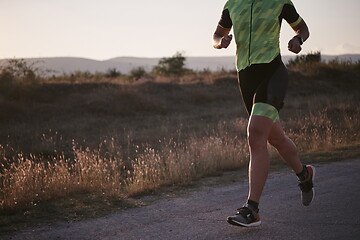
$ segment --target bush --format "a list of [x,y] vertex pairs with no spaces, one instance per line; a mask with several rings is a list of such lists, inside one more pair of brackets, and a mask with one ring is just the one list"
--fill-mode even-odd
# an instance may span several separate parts
[[178,51],[175,55],[169,58],[161,58],[159,61],[158,65],[153,68],[153,73],[166,76],[172,76],[179,77],[185,74],[188,70],[184,67],[185,65],[186,58],[179,52]]
[[108,69],[105,75],[106,77],[111,78],[115,78],[121,76],[121,72],[117,71],[117,69],[115,68],[111,68],[109,69]]
[[337,79],[343,77],[352,79],[358,76],[360,68],[360,61],[356,62],[350,59],[340,59],[337,57],[331,60],[327,61],[322,61],[321,52],[313,52],[306,55],[302,55],[298,56],[294,59],[290,60],[287,65],[291,70],[299,72],[304,75],[313,77],[315,76],[321,79]]
[[358,71],[360,71],[360,60],[358,61],[354,64],[354,69]]
[[135,81],[139,80],[140,79],[146,75],[147,74],[146,70],[142,67],[137,67],[139,68],[135,68],[130,71],[129,75],[129,79]]
[[290,59],[287,65],[288,67],[292,67],[296,66],[300,64],[318,63],[321,62],[321,55],[320,51],[315,51],[317,52],[311,52],[305,55],[299,55],[294,59]]
[[31,85],[35,85],[39,83],[39,78],[37,75],[38,69],[34,67],[34,64],[28,65],[24,59],[12,59],[8,61],[5,67],[0,68],[0,100],[4,99],[8,96],[18,87],[23,86],[28,87]]

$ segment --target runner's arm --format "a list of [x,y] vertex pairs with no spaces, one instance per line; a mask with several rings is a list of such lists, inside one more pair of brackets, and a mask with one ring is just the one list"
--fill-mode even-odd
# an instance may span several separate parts
[[300,23],[292,27],[296,34],[289,42],[288,45],[288,49],[293,52],[297,54],[298,53],[301,51],[301,45],[308,39],[310,34],[307,25],[304,20],[301,20]]
[[298,53],[302,50],[301,46],[303,42],[307,40],[309,36],[309,31],[307,26],[305,22],[300,16],[297,12],[294,6],[290,1],[291,4],[285,4],[281,13],[281,18],[284,18],[289,24],[295,32],[297,34],[289,41],[288,46],[288,48],[291,52]]
[[213,36],[213,47],[217,49],[227,48],[230,44],[232,39],[232,35],[229,35],[230,31],[230,29],[223,28],[222,26],[218,25],[215,32]]
[[213,47],[217,49],[227,48],[229,45],[232,39],[232,35],[229,35],[230,31],[232,27],[232,23],[228,9],[224,9],[222,13],[222,15],[218,25],[213,36]]

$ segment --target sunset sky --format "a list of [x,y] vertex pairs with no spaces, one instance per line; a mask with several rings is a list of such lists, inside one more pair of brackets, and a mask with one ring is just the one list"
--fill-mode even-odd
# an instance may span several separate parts
[[[63,56],[81,57],[102,60],[120,56],[151,57],[158,57],[171,56],[177,51],[183,51],[186,56],[227,56],[235,54],[235,43],[228,50],[216,50],[212,48],[212,35],[219,20],[225,0],[140,0],[134,1],[122,0],[0,0],[0,58],[54,57]],[[316,50],[320,50],[323,54],[329,54],[333,55],[351,53],[360,53],[360,13],[360,0],[292,0],[298,11],[308,24],[311,35],[310,39],[304,45],[304,53]],[[287,49],[287,41],[294,35],[287,23],[283,22],[281,37],[281,50],[283,55],[292,55]]]

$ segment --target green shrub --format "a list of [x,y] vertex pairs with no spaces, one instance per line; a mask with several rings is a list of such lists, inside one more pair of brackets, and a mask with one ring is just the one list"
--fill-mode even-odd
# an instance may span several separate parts
[[185,65],[186,58],[184,57],[182,53],[178,52],[175,55],[169,58],[161,58],[159,61],[158,65],[153,68],[153,73],[156,74],[160,75],[169,76],[179,77],[185,74],[188,70],[184,67]]
[[135,81],[136,81],[142,78],[142,77],[146,76],[147,72],[146,71],[143,67],[139,67],[132,69],[129,74],[129,79]]
[[114,78],[118,77],[122,75],[121,72],[117,71],[117,69],[115,68],[112,68],[108,69],[105,75],[106,77],[110,78]]
[[37,75],[38,69],[34,67],[34,63],[29,65],[24,59],[10,59],[5,66],[0,68],[0,100],[4,99],[8,96],[18,87],[26,87],[33,86],[39,83],[39,79],[40,79]]
[[290,59],[287,65],[289,67],[294,67],[301,64],[308,64],[317,63],[321,62],[321,52],[319,51],[314,51],[316,52],[311,52],[305,55],[299,55],[294,59]]
[[354,69],[358,71],[360,71],[360,60],[358,61],[354,64]]

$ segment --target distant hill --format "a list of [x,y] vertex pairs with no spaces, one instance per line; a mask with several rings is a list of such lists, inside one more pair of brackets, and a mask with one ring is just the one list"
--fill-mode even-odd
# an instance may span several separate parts
[[[133,69],[139,67],[143,67],[149,72],[154,66],[158,64],[159,58],[149,58],[127,57],[119,57],[101,61],[89,59],[72,57],[52,57],[50,58],[30,58],[24,59],[29,63],[35,63],[35,66],[40,68],[43,70],[51,70],[50,75],[60,75],[66,73],[68,74],[77,71],[88,71],[93,73],[98,72],[105,72],[111,68],[115,68],[122,73],[126,74]],[[195,70],[202,70],[207,69],[211,71],[217,71],[222,69],[229,70],[235,69],[235,58],[234,56],[227,57],[186,57],[186,67]],[[340,55],[336,56],[328,55],[322,55],[322,60],[327,61],[337,58],[340,60],[360,61],[360,54],[347,54],[345,55]],[[282,56],[284,63],[287,63],[293,56]],[[4,65],[6,63],[6,59],[0,59],[0,65]]]

